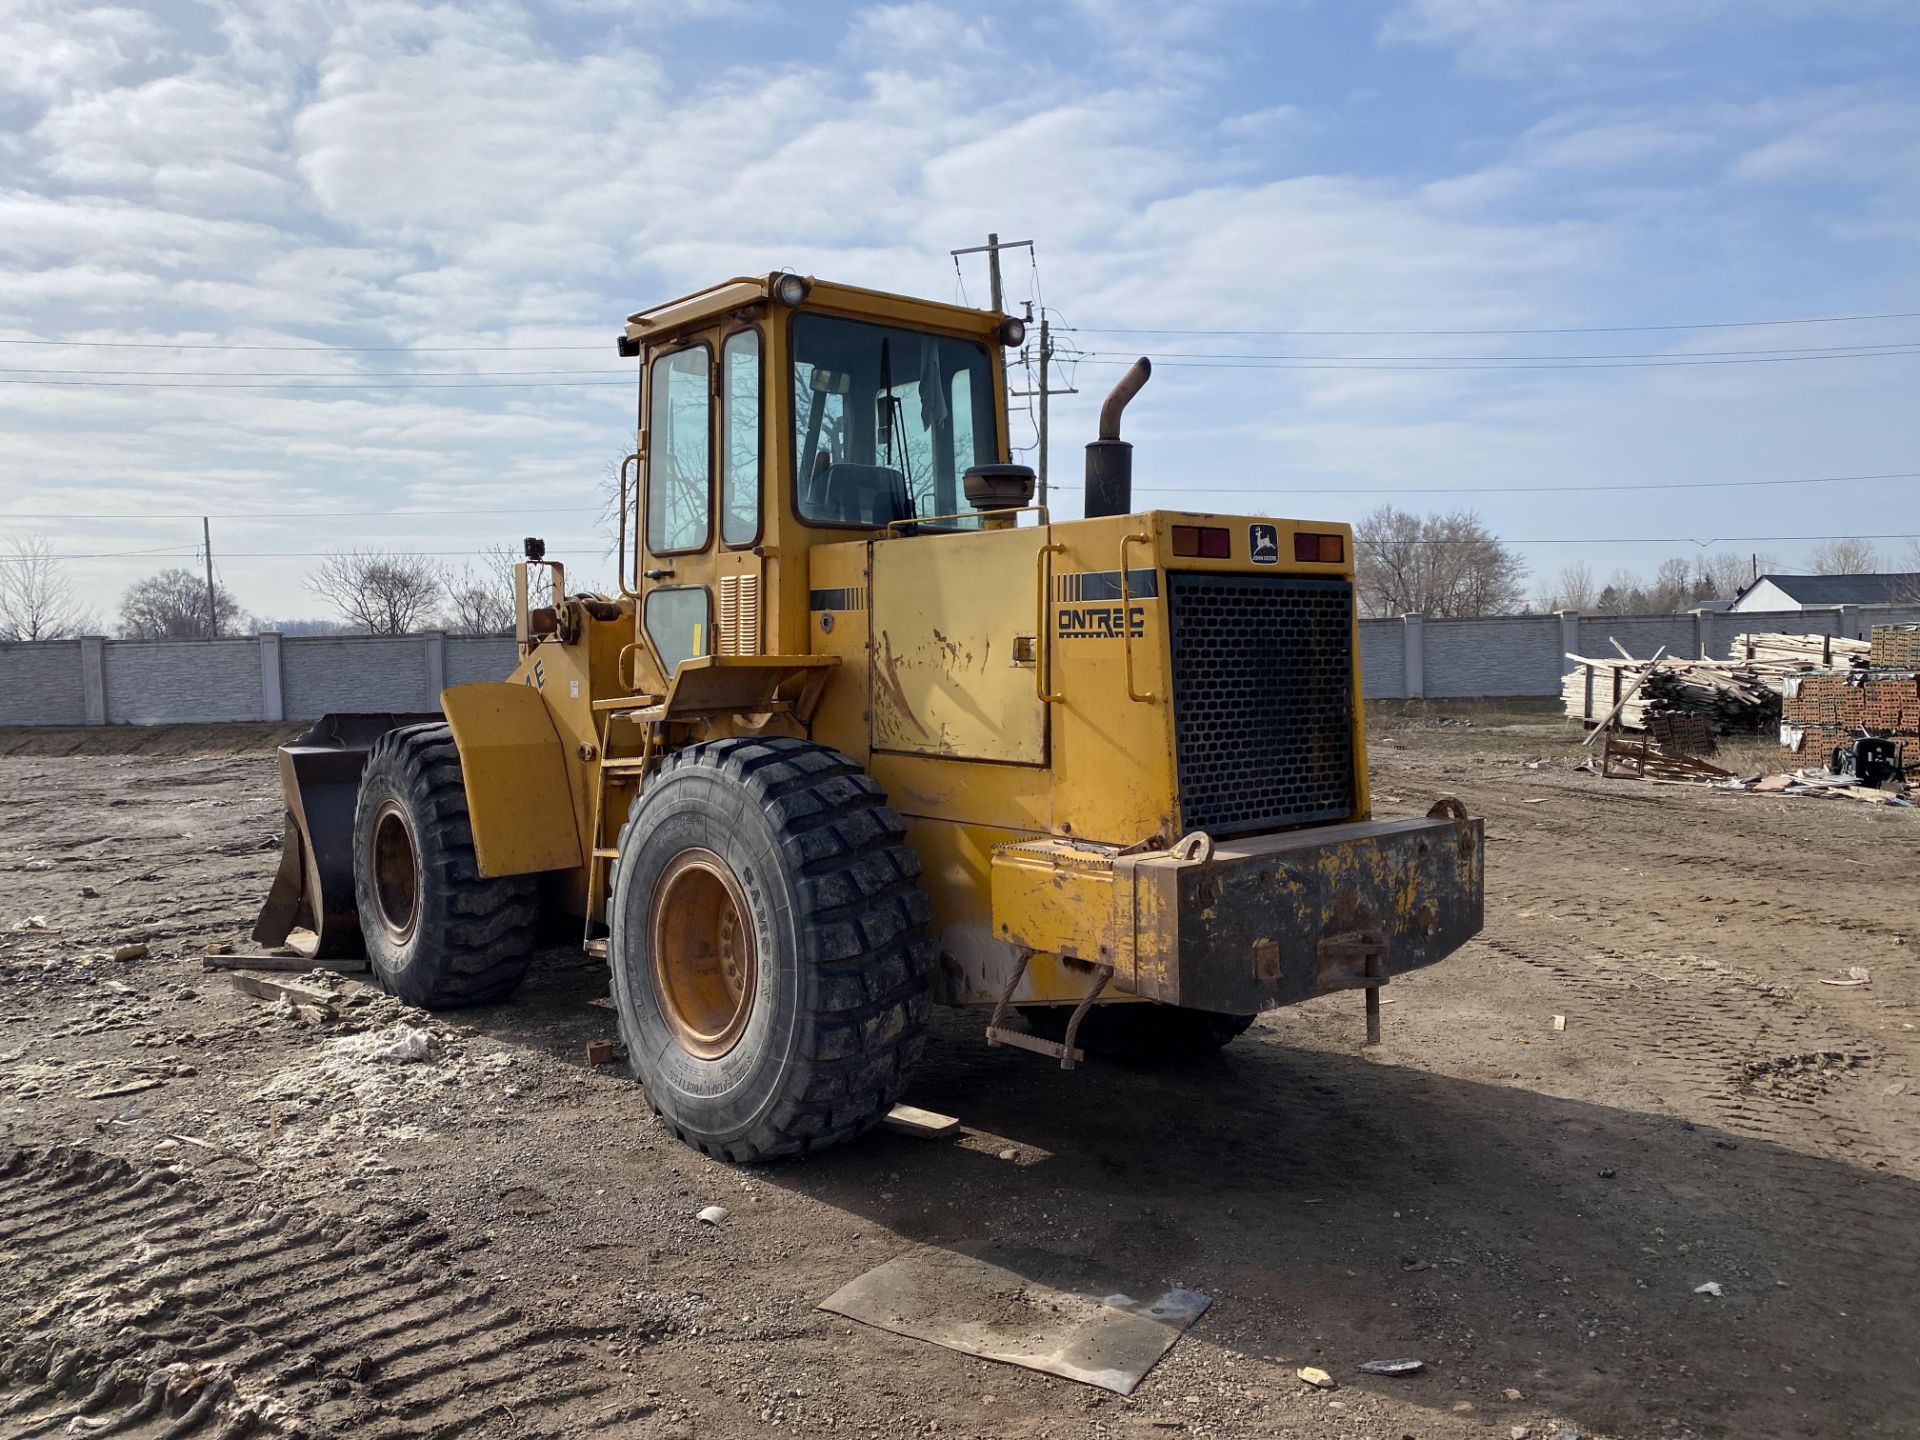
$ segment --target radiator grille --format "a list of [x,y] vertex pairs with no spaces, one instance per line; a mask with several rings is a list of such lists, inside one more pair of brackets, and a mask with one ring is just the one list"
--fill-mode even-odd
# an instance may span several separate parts
[[1352,736],[1352,588],[1345,580],[1177,572],[1169,574],[1168,603],[1179,804],[1184,828],[1226,836],[1349,817],[1353,813],[1354,763]]

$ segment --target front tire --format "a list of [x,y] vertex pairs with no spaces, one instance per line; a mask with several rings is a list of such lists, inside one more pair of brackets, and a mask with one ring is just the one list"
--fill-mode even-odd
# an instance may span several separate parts
[[892,1108],[923,1045],[934,961],[919,863],[880,787],[849,758],[818,745],[790,738],[720,739],[670,754],[639,796],[621,836],[609,906],[614,993],[623,1041],[650,1103],[682,1140],[719,1159],[753,1163],[810,1151],[853,1138]]
[[446,724],[424,724],[391,729],[376,740],[359,784],[353,835],[354,892],[368,959],[382,987],[412,1004],[430,1009],[455,1008],[498,1000],[520,984],[534,951],[538,914],[536,877],[482,878],[475,853],[458,750]]

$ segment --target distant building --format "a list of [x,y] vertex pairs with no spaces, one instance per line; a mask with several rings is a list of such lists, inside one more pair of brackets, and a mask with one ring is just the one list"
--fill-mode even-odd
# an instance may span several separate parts
[[1807,575],[1762,575],[1737,595],[1729,608],[1734,612],[1778,612],[1848,605],[1920,604],[1920,573],[1885,573],[1877,574]]

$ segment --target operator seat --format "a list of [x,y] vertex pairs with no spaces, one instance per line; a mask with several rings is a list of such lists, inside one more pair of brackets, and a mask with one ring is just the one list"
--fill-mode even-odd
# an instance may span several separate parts
[[894,522],[912,518],[908,490],[902,472],[892,467],[835,461],[821,477],[819,514],[840,522],[882,528]]

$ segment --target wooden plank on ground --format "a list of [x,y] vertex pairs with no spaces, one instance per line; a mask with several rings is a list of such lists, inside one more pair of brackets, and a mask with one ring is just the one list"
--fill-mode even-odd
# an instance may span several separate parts
[[343,974],[367,974],[369,967],[363,959],[319,959],[295,955],[259,954],[208,954],[203,956],[203,968],[212,971],[246,971],[302,974],[317,970]]
[[327,1009],[335,1003],[336,997],[331,993],[285,981],[263,979],[254,975],[236,972],[230,975],[232,986],[243,993],[265,1000],[278,1000],[284,998],[296,1005],[305,1004]]
[[894,1106],[881,1120],[881,1126],[886,1129],[920,1138],[933,1139],[949,1138],[957,1133],[961,1122],[955,1117],[903,1104]]

